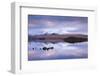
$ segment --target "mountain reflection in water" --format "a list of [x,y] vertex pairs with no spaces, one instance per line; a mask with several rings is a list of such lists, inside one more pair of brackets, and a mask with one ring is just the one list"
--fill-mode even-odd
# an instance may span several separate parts
[[61,59],[69,59],[84,58],[88,58],[88,48],[87,50],[88,46],[88,42],[73,43],[72,45],[72,43],[64,42],[59,42],[55,43],[49,42],[44,42],[30,41],[32,42],[28,42],[28,59],[29,61],[34,60],[46,60]]

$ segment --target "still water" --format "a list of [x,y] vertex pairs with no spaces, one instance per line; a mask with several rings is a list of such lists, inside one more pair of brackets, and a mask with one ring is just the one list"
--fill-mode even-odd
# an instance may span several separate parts
[[[88,58],[88,42],[73,43],[60,42],[56,43],[52,43],[48,42],[48,43],[41,42],[37,42],[31,41],[33,42],[28,42],[28,59],[29,61],[36,60],[46,60],[61,59],[75,59],[84,58]],[[45,50],[43,50],[43,47],[53,47],[53,49]]]

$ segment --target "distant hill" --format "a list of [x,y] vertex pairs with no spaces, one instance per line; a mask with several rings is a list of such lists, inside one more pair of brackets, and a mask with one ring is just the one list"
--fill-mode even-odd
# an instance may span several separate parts
[[59,42],[64,41],[65,42],[74,43],[79,42],[88,41],[88,36],[87,35],[79,34],[63,34],[61,35],[57,34],[53,33],[55,34],[42,35],[40,35],[30,36],[29,34],[28,39],[29,43],[31,41],[40,41],[44,42],[42,41],[47,42]]

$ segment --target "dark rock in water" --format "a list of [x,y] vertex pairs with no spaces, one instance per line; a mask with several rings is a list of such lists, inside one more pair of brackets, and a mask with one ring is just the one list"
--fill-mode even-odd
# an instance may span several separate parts
[[47,51],[51,49],[54,49],[54,47],[43,47],[43,50],[47,50]]
[[33,50],[35,49],[33,48],[32,48]]
[[47,48],[45,47],[43,47],[43,50],[47,50]]
[[88,41],[88,38],[76,37],[67,37],[69,38],[65,38],[64,41],[70,43],[75,43]]
[[54,47],[50,47],[50,49],[54,49]]

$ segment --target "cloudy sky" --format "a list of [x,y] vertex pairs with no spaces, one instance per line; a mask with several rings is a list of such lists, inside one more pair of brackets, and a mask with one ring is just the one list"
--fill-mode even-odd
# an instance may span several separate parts
[[28,34],[31,35],[38,35],[48,33],[49,34],[53,33],[62,34],[74,34],[72,33],[81,34],[87,34],[88,28],[88,18],[86,17],[81,17],[67,16],[52,16],[48,15],[50,16],[44,15],[28,15]]

